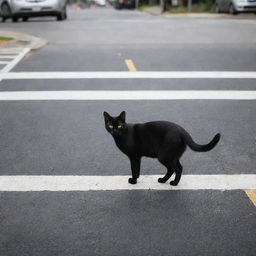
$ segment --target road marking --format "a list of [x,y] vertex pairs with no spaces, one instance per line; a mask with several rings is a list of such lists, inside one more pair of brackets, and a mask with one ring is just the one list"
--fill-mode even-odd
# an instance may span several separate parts
[[2,55],[1,54],[0,59],[12,59],[16,57],[15,55]]
[[[25,48],[21,50],[18,54],[19,55],[13,56],[7,56],[14,59],[11,61],[1,70],[0,75],[0,82],[2,79],[1,75],[3,75],[7,73],[16,65],[17,65],[17,64],[30,50],[30,48]],[[6,56],[2,56],[2,58],[6,58]]]
[[132,72],[136,72],[137,70],[132,60],[128,59],[126,59],[125,62],[127,66],[129,71]]
[[129,184],[127,181],[130,176],[46,176],[42,175],[38,176],[0,176],[0,191],[78,191],[101,190],[180,190],[235,190],[256,189],[256,175],[252,174],[243,174],[239,175],[183,175],[178,186],[170,186],[169,183],[163,184],[158,183],[157,179],[164,175],[143,175],[138,179],[138,183],[134,185]]
[[92,91],[81,90],[75,91],[70,91],[65,91],[4,91],[0,92],[0,101],[27,100],[256,100],[256,91],[230,91],[232,90],[225,91],[221,90],[211,91],[204,90],[198,91],[197,90],[191,91],[186,91],[182,90],[178,91],[174,90],[164,91],[135,91],[137,90],[129,91],[100,91],[96,90]]
[[18,72],[4,73],[0,73],[0,79],[256,79],[256,72],[249,72],[215,71],[204,71],[200,72],[194,71],[189,72],[185,71],[179,72],[157,72],[145,71],[131,72],[126,72]]
[[0,59],[0,64],[7,64],[11,61],[1,61]]
[[19,53],[25,48],[20,48],[17,47],[13,48],[1,48],[0,50],[0,54],[14,54]]
[[245,190],[245,192],[251,201],[254,205],[256,208],[256,190]]

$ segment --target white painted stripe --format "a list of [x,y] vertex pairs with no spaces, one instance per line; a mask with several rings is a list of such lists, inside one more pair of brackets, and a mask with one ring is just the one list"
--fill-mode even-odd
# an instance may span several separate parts
[[178,186],[170,186],[168,182],[164,184],[157,183],[157,179],[164,175],[143,175],[138,179],[138,183],[135,185],[128,184],[128,178],[131,176],[40,176],[0,176],[0,191],[78,191],[101,190],[180,190],[249,190],[256,189],[256,174],[244,174],[240,175],[183,175]]
[[100,91],[94,90],[96,91],[16,91],[0,92],[0,101],[25,100],[256,100],[256,91],[213,91],[208,91],[204,90],[198,91],[182,91],[184,90],[177,91],[173,90],[165,91],[122,91]]
[[30,48],[24,48],[7,66],[6,64],[6,67],[1,70],[0,75],[0,82],[2,79],[2,74],[4,74],[8,72],[16,65],[17,65],[17,64],[30,50]]
[[16,57],[15,55],[0,55],[0,59],[12,59]]
[[0,79],[202,79],[256,79],[256,72],[244,72],[236,71],[238,72],[226,71],[203,71],[199,72],[195,71],[173,72],[162,72],[142,71],[137,72],[14,72],[3,74],[0,73]]
[[17,53],[21,52],[24,48],[20,48],[14,47],[16,48],[4,48],[0,49],[0,54],[4,53],[4,54],[8,53],[6,54],[11,53],[9,54]]
[[0,50],[0,57],[4,57],[5,56],[10,55],[15,57],[18,53],[12,52],[1,52]]
[[11,61],[0,61],[1,66],[3,64],[7,64]]

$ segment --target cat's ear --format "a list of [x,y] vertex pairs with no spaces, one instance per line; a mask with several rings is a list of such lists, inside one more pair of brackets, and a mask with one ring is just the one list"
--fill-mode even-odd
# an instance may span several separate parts
[[105,121],[106,122],[110,121],[112,118],[107,112],[104,112],[103,114]]
[[125,123],[126,116],[126,112],[124,111],[122,111],[119,116],[119,117],[123,123],[124,121]]

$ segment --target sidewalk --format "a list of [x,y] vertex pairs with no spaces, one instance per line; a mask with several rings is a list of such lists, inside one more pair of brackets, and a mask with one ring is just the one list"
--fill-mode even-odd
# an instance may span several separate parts
[[249,14],[245,13],[236,15],[231,15],[227,13],[220,13],[222,14],[216,13],[194,13],[181,13],[173,14],[168,12],[162,13],[161,7],[158,5],[159,6],[154,6],[145,8],[144,11],[144,12],[149,13],[149,14],[158,16],[159,15],[166,17],[178,17],[201,18],[255,18],[256,20],[256,15],[248,13]]
[[39,49],[43,47],[47,44],[47,40],[37,37],[26,34],[9,31],[0,30],[0,37],[8,37],[13,38],[13,40],[7,41],[0,43],[0,48],[13,48],[22,47],[22,48],[26,47],[32,49],[30,50],[35,50]]

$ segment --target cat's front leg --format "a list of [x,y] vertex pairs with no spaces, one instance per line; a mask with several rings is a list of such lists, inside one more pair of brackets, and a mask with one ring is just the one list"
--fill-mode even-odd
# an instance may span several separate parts
[[134,157],[130,157],[131,166],[132,174],[132,178],[129,178],[128,181],[130,184],[136,184],[140,174],[140,169],[141,159],[140,157],[136,157],[132,156]]

